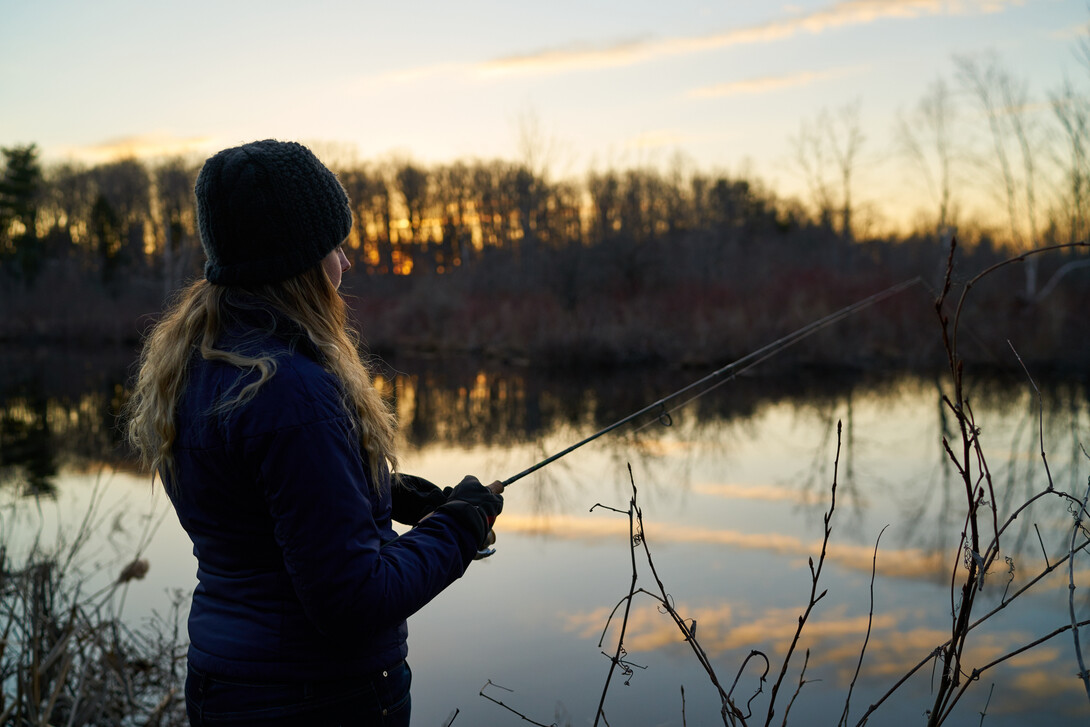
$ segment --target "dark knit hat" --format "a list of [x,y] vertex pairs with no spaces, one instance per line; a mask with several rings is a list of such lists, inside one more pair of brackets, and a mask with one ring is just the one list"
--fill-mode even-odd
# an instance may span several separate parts
[[199,173],[195,187],[198,221],[202,245],[207,255],[205,274],[209,282],[224,285],[251,285],[275,282],[293,277],[315,266],[345,239],[353,224],[347,195],[334,174],[322,164],[310,150],[298,143],[264,140],[224,150],[208,159]]

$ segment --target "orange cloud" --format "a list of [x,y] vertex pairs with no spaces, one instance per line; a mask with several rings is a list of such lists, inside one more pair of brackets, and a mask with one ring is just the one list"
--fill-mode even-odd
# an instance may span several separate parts
[[650,40],[628,40],[599,46],[582,44],[505,57],[481,64],[476,70],[485,75],[508,75],[534,73],[551,73],[625,66],[671,56],[683,55],[746,44],[776,42],[804,33],[819,34],[834,29],[855,25],[863,25],[886,19],[912,19],[925,16],[975,14],[1000,12],[1015,2],[1003,0],[846,0],[815,11],[790,18],[708,35]]
[[[658,524],[645,522],[645,532],[653,548],[656,543],[692,543],[770,552],[802,558],[819,555],[821,547],[820,540],[804,541],[795,536],[781,533],[755,533],[726,529],[701,528],[685,524]],[[575,539],[626,539],[628,535],[628,520],[621,516],[593,518],[558,515],[546,517],[513,514],[504,515],[502,531],[535,534],[547,533],[554,538]],[[948,567],[946,554],[913,548],[897,550],[879,549],[879,574],[890,577],[927,578],[945,574]],[[831,543],[827,550],[827,558],[840,567],[870,572],[873,558],[873,546]]]
[[[764,609],[752,616],[730,603],[696,608],[679,602],[675,608],[687,625],[696,622],[696,638],[705,652],[714,658],[730,653],[741,655],[755,649],[765,653],[774,663],[783,658],[794,636],[801,608]],[[863,673],[869,680],[894,680],[909,672],[950,637],[947,629],[920,626],[902,629],[914,616],[906,611],[876,614],[870,624],[871,632],[864,658]],[[805,626],[798,650],[810,649],[810,667],[831,669],[839,685],[846,686],[852,681],[868,626],[868,615],[846,615],[843,607],[825,613],[815,612]],[[1008,660],[1003,666],[1015,672],[1009,683],[1012,689],[1037,699],[1071,691],[1070,680],[1057,680],[1066,658],[1061,648],[1044,644]],[[628,654],[687,648],[683,634],[669,615],[662,613],[650,597],[638,594],[627,620],[624,644]],[[966,671],[984,665],[1034,639],[1032,635],[1017,630],[972,634],[962,662]],[[606,644],[615,644],[624,609],[618,608],[610,621],[611,609],[605,607],[579,614],[566,613],[561,616],[563,627],[585,639],[599,640],[604,634]]]
[[[769,552],[801,559],[819,556],[822,542],[818,539],[806,541],[790,534],[745,532],[731,529],[700,528],[686,523],[655,523],[645,521],[645,532],[652,551],[657,544],[697,544]],[[501,532],[549,536],[555,539],[578,540],[628,540],[629,522],[623,515],[595,517],[578,517],[567,515],[528,515],[513,513],[504,515],[499,525]],[[929,580],[950,578],[952,552],[916,548],[896,549],[879,546],[877,572],[881,577]],[[870,573],[874,562],[874,545],[868,544],[834,543],[827,546],[827,562],[839,568]],[[1012,593],[1045,569],[1045,563],[1028,557],[1016,559],[1016,578],[1009,588]],[[771,496],[768,489],[728,484],[718,485],[706,484],[693,488],[703,494],[726,493],[749,494],[756,498]],[[1066,587],[1070,577],[1065,566],[1055,570],[1036,584],[1034,590],[1039,591]],[[1003,562],[1000,557],[993,565],[986,580],[987,587],[1004,590],[1008,579]],[[1090,581],[1090,568],[1077,567],[1074,576],[1076,587],[1082,590]]]
[[182,156],[194,153],[204,154],[214,149],[217,142],[213,137],[195,137],[181,138],[163,133],[137,135],[107,140],[98,144],[78,147],[62,147],[56,150],[61,155],[94,164],[129,158],[144,158]]

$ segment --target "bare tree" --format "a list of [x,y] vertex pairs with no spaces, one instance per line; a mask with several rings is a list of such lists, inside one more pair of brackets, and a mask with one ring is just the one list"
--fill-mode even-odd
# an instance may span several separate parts
[[179,157],[168,161],[154,170],[155,200],[158,204],[158,217],[162,234],[161,249],[164,291],[164,295],[169,295],[189,271],[197,247],[193,242],[196,237],[195,231],[196,223],[192,192],[198,170]]
[[864,139],[860,123],[860,102],[856,101],[841,108],[835,115],[824,108],[813,121],[803,121],[798,136],[791,140],[795,163],[802,173],[808,187],[812,203],[822,223],[832,229],[834,216],[838,213],[840,218],[839,234],[846,239],[852,239],[852,217],[853,209],[852,192],[853,176]]
[[828,112],[823,110],[814,121],[802,121],[798,135],[790,139],[794,162],[802,175],[807,187],[812,207],[823,225],[832,228],[833,194],[829,177],[829,154],[821,128],[827,123]]
[[841,234],[846,239],[852,239],[852,178],[858,155],[864,140],[860,124],[860,103],[858,100],[840,109],[825,130],[833,156],[841,187]]
[[411,238],[413,242],[421,241],[421,235],[428,188],[428,175],[425,170],[410,162],[406,162],[397,169],[395,176],[398,191],[402,194],[406,208],[407,218],[410,229]]
[[938,79],[930,87],[910,115],[900,114],[897,121],[896,138],[902,152],[918,171],[936,208],[935,223],[936,236],[941,239],[951,233],[955,222],[952,197],[953,189],[952,183],[954,154],[951,134],[956,112],[949,88],[943,79]]
[[535,177],[545,180],[548,178],[551,167],[557,156],[559,145],[556,139],[544,131],[538,113],[530,106],[520,112],[515,120],[517,138],[516,145],[519,163]]
[[[982,62],[968,56],[958,56],[955,60],[959,80],[975,99],[988,124],[999,182],[1006,205],[1010,243],[1016,251],[1032,250],[1039,245],[1036,186],[1037,169],[1035,159],[1039,150],[1034,136],[1035,128],[1031,117],[1026,83],[1013,77],[993,55]],[[1024,297],[1028,302],[1038,297],[1037,286],[1038,268],[1036,256],[1026,259]],[[1016,171],[1014,158],[1021,156],[1022,172]]]
[[1087,147],[1090,142],[1090,104],[1076,92],[1068,79],[1062,87],[1051,95],[1051,104],[1054,114],[1064,133],[1065,153],[1059,155],[1059,162],[1063,169],[1063,181],[1062,208],[1067,211],[1067,241],[1073,243],[1086,237],[1086,215],[1088,200],[1088,186],[1089,176]]
[[355,253],[356,261],[361,259],[369,271],[385,274],[390,273],[393,267],[390,228],[391,212],[389,191],[382,170],[361,164],[355,164],[349,168],[338,170],[338,176],[347,191],[355,218],[355,233],[358,239],[358,248]]
[[126,159],[93,168],[92,173],[98,192],[96,203],[96,225],[101,233],[99,243],[104,263],[110,268],[120,264],[136,267],[142,267],[147,259],[145,249],[151,229],[151,177],[146,167],[135,159]]

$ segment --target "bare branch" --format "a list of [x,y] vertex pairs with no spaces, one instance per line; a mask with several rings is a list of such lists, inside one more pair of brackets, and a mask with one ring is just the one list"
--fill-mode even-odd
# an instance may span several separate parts
[[874,587],[876,572],[876,564],[878,548],[881,538],[888,526],[887,524],[881,530],[876,540],[872,562],[872,569],[870,585],[868,624],[866,633],[855,672],[851,681],[839,725],[846,725],[848,720],[851,696],[860,672],[872,629],[874,612]]
[[841,448],[842,423],[838,421],[837,432],[837,444],[831,488],[830,506],[824,517],[824,533],[821,551],[816,568],[811,557],[809,562],[811,573],[811,590],[808,604],[804,612],[799,618],[793,639],[784,658],[780,673],[772,688],[765,725],[767,727],[774,717],[776,696],[785,676],[793,653],[797,645],[804,627],[812,610],[826,593],[817,594],[817,588],[824,563],[831,534],[831,519],[835,510],[837,481]]

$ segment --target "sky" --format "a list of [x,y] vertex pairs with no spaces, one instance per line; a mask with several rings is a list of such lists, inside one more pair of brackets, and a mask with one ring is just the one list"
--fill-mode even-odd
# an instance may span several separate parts
[[856,105],[864,143],[860,153],[857,199],[890,202],[910,188],[908,171],[896,165],[894,123],[917,104],[937,78],[955,84],[954,55],[997,58],[1026,88],[1045,116],[1048,97],[1067,78],[1090,89],[1090,72],[1076,59],[1076,44],[1085,36],[1090,10],[1084,0],[810,0],[798,2],[675,0],[671,2],[576,0],[530,3],[490,0],[376,2],[191,0],[187,2],[0,0],[0,147],[36,142],[47,162],[70,159],[94,162],[125,154],[143,156],[184,153],[203,158],[220,148],[264,137],[309,142],[327,162],[408,158],[425,164],[482,158],[524,159],[528,156],[552,178],[576,176],[590,169],[684,163],[690,168],[756,177],[776,191],[801,194],[805,184],[792,153],[792,140],[821,113]]

